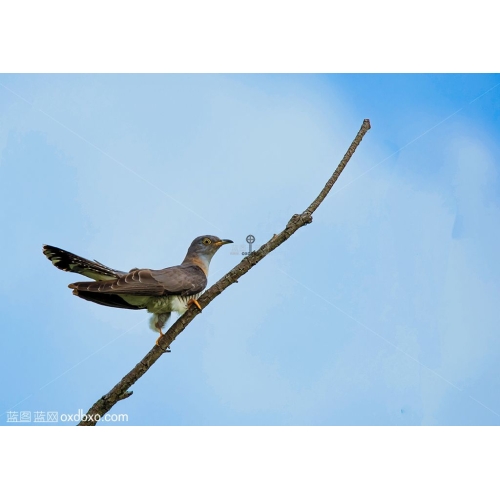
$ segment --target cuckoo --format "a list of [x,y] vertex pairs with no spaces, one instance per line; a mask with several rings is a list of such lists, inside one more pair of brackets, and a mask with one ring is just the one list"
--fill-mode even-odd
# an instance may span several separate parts
[[195,238],[189,247],[186,256],[180,265],[157,270],[135,268],[127,272],[119,271],[108,267],[96,261],[91,261],[56,247],[48,245],[43,246],[43,254],[60,270],[77,273],[93,280],[73,283],[68,285],[75,295],[83,299],[105,306],[137,310],[144,309],[153,314],[150,320],[150,327],[160,334],[156,342],[157,344],[163,334],[162,330],[173,311],[181,315],[193,304],[201,310],[197,300],[206,286],[210,260],[221,246],[233,242],[227,239],[221,239],[215,236],[208,235]]

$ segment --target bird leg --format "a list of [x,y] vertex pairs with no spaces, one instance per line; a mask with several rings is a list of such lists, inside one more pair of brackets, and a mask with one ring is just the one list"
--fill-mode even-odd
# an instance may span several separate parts
[[160,335],[157,339],[155,343],[157,346],[165,352],[168,353],[172,352],[171,351],[168,346],[166,350],[162,348],[159,344],[159,340],[165,335],[162,331],[161,328],[158,328]]
[[189,307],[193,304],[197,307],[200,312],[202,312],[202,309],[199,303],[196,299],[190,299],[187,304],[188,308]]

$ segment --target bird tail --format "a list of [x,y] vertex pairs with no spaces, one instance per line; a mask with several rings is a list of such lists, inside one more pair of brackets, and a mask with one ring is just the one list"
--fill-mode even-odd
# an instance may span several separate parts
[[64,271],[77,273],[87,277],[98,281],[105,280],[113,280],[119,278],[127,273],[110,268],[96,261],[91,261],[56,247],[48,245],[43,245],[43,254],[51,261],[53,265],[59,269]]

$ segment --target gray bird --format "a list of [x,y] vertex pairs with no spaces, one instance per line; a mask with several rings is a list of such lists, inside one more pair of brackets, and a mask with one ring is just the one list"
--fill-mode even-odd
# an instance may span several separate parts
[[185,259],[180,265],[157,270],[135,268],[128,272],[119,271],[108,267],[96,261],[91,261],[61,249],[48,245],[43,245],[43,253],[57,268],[65,271],[78,273],[94,280],[90,282],[78,282],[67,285],[73,290],[73,294],[83,299],[105,306],[129,309],[146,309],[153,315],[150,321],[151,328],[160,333],[157,343],[163,334],[162,330],[173,311],[183,315],[192,303],[201,310],[197,299],[206,287],[209,265],[213,256],[221,246],[233,242],[227,239],[221,239],[215,236],[207,235],[195,238],[188,249]]

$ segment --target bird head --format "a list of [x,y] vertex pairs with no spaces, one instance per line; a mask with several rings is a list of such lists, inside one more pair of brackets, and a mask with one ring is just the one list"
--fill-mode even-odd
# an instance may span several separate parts
[[203,235],[205,236],[200,236],[194,239],[188,250],[185,258],[183,264],[193,264],[199,266],[208,276],[208,269],[211,259],[220,247],[226,244],[233,243],[233,241],[228,239],[221,239],[215,236],[209,235]]

